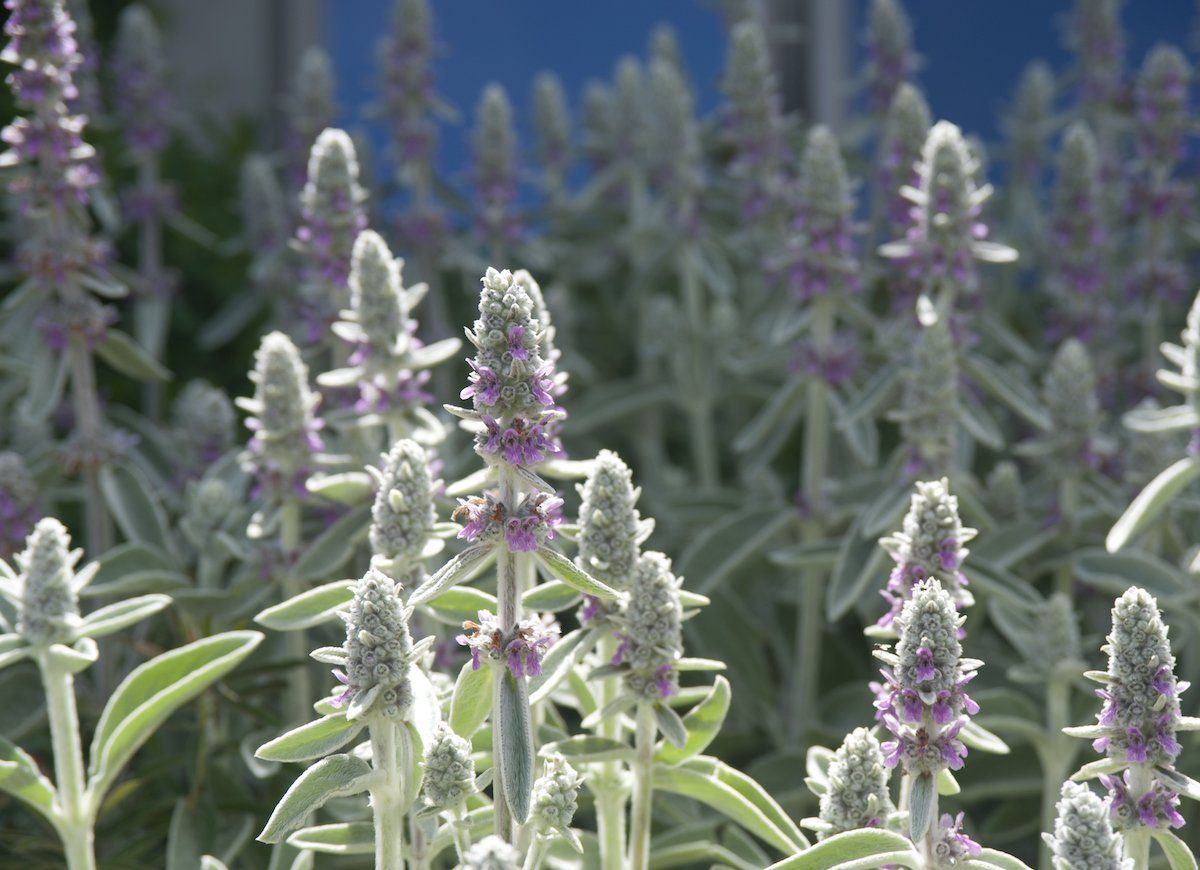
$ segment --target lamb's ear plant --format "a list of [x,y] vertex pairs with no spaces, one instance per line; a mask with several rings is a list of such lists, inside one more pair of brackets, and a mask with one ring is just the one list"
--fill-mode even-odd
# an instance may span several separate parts
[[67,866],[73,870],[95,868],[94,828],[104,801],[128,761],[170,714],[237,666],[261,642],[262,634],[249,631],[231,632],[206,638],[163,654],[135,668],[108,697],[85,758],[76,701],[75,676],[97,661],[100,652],[95,639],[114,634],[169,606],[171,599],[158,593],[118,601],[83,615],[79,609],[79,594],[100,569],[95,562],[76,571],[83,551],[71,548],[69,534],[58,520],[47,517],[38,522],[13,567],[0,562],[0,668],[28,659],[37,667],[45,697],[55,772],[53,782],[42,773],[33,757],[8,741],[0,738],[0,789],[40,814],[61,838]]
[[1181,715],[1180,696],[1189,686],[1177,678],[1167,629],[1154,596],[1134,586],[1117,599],[1112,610],[1112,628],[1103,649],[1108,655],[1107,670],[1086,672],[1086,676],[1102,686],[1095,692],[1102,702],[1096,725],[1065,728],[1068,735],[1092,740],[1092,748],[1106,757],[1083,765],[1070,779],[1085,782],[1098,777],[1107,790],[1110,813],[1124,840],[1124,854],[1134,870],[1150,868],[1151,842],[1156,842],[1175,867],[1197,866],[1186,843],[1172,831],[1185,825],[1179,806],[1181,796],[1200,801],[1200,784],[1176,769],[1176,761],[1183,749],[1176,736],[1181,732],[1200,730],[1200,719]]

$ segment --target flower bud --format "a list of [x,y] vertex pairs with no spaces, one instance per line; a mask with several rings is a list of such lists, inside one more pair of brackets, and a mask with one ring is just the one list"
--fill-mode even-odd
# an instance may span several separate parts
[[626,686],[636,695],[649,701],[658,701],[668,697],[678,690],[676,663],[682,654],[682,609],[679,597],[682,580],[673,574],[670,560],[663,553],[647,552],[639,558],[629,589],[629,599],[620,620],[622,641],[613,663],[629,665],[625,678]]
[[830,762],[828,770],[828,788],[820,797],[819,818],[830,826],[822,837],[866,827],[884,827],[895,810],[888,789],[890,772],[884,764],[879,742],[868,728],[858,728],[847,735]]
[[1064,342],[1055,354],[1043,384],[1043,397],[1053,425],[1054,439],[1062,445],[1062,459],[1090,467],[1095,465],[1098,459],[1093,445],[1096,433],[1103,429],[1103,419],[1097,389],[1096,376],[1086,347],[1079,340],[1071,338]]
[[997,516],[1008,519],[1019,517],[1024,511],[1024,494],[1020,469],[1016,462],[1009,460],[1002,460],[996,464],[986,478],[985,490],[990,496],[990,505]]
[[73,629],[79,624],[78,596],[73,586],[75,565],[83,553],[79,550],[71,551],[69,533],[57,519],[46,517],[38,521],[27,540],[25,550],[16,556],[17,566],[21,569],[20,603],[16,631],[30,644],[40,646],[71,642]]
[[854,254],[853,223],[855,204],[837,141],[830,128],[818,125],[810,131],[801,161],[793,227],[795,232],[787,242],[783,266],[790,289],[802,301],[824,296],[840,297],[859,288],[858,264]]
[[489,835],[471,846],[463,860],[462,870],[519,870],[521,861],[520,854],[517,849],[496,835]]
[[560,189],[565,182],[571,159],[571,121],[565,93],[560,79],[554,73],[544,72],[536,77],[533,88],[533,119],[536,136],[536,153],[543,169],[547,187],[554,191]]
[[1131,870],[1132,862],[1123,858],[1123,840],[1113,829],[1106,803],[1084,784],[1067,781],[1063,784],[1060,798],[1057,802],[1053,836],[1046,839],[1051,849],[1055,870],[1074,870],[1079,867],[1094,870]]
[[345,293],[355,241],[367,223],[363,208],[366,194],[359,183],[359,164],[351,137],[342,130],[327,128],[318,135],[309,155],[307,179],[301,195],[301,225],[296,234],[306,256],[304,289],[309,303],[317,307],[319,313],[345,306],[348,299]]
[[961,831],[964,815],[961,811],[956,817],[945,813],[940,818],[938,827],[933,833],[933,844],[932,853],[935,868],[951,868],[961,866],[982,853],[982,847]]
[[423,788],[426,800],[433,806],[443,810],[454,810],[462,807],[469,796],[475,792],[475,769],[471,754],[471,743],[458,735],[444,722],[438,725],[433,740],[425,752]]
[[562,755],[556,753],[544,758],[542,775],[534,782],[531,804],[531,822],[536,830],[544,836],[569,829],[577,807],[578,792],[583,779]]
[[1162,620],[1156,600],[1141,588],[1132,587],[1116,600],[1112,613],[1112,629],[1103,648],[1109,658],[1106,682],[1096,693],[1104,702],[1096,721],[1107,732],[1092,743],[1096,751],[1131,764],[1149,764],[1170,768],[1181,749],[1175,735],[1180,715],[1179,695],[1187,685],[1178,682],[1174,672],[1175,660],[1170,647],[1167,627]]
[[725,130],[734,152],[729,171],[732,176],[742,182],[742,205],[744,217],[754,218],[766,211],[779,196],[778,184],[780,165],[784,154],[783,127],[779,92],[764,34],[759,24],[752,19],[737,23],[731,32],[728,58],[721,85],[727,100]]
[[392,565],[392,575],[401,580],[399,573],[415,565],[432,531],[436,518],[436,511],[433,502],[433,487],[425,449],[415,441],[404,439],[397,442],[384,457],[379,469],[370,469],[378,487],[373,505],[369,539],[374,554]]
[[10,451],[1,451],[0,456],[0,556],[6,558],[23,544],[40,513],[37,486],[20,454]]
[[194,380],[187,383],[178,395],[172,408],[172,428],[180,453],[181,465],[193,474],[198,475],[228,452],[234,444],[236,417],[233,404],[224,391],[203,380]]
[[308,370],[294,344],[284,333],[274,332],[263,337],[255,356],[255,368],[249,377],[256,387],[253,399],[238,399],[237,404],[252,415],[247,418],[246,425],[253,433],[245,460],[246,467],[259,476],[260,482],[278,495],[302,486],[307,476],[313,455],[322,445],[317,433],[322,423],[313,415],[320,398],[309,387]]
[[376,232],[368,229],[359,233],[354,243],[349,276],[350,303],[367,347],[376,352],[389,353],[408,333],[408,310],[401,282],[400,262],[395,259],[383,238]]
[[882,113],[887,110],[898,87],[912,77],[916,70],[917,60],[912,48],[911,24],[904,8],[897,0],[873,0],[869,10],[866,34],[867,61],[865,73],[868,100],[873,112]]
[[406,718],[413,701],[413,691],[409,675],[413,650],[409,626],[410,611],[401,601],[398,585],[390,578],[372,567],[355,585],[353,598],[347,610],[339,613],[346,625],[346,672],[334,671],[335,676],[346,687],[334,701],[338,706],[349,704],[348,715],[356,718],[374,712],[390,719]]
[[169,132],[165,122],[170,110],[170,98],[165,87],[165,63],[161,34],[150,12],[139,3],[124,8],[119,19],[115,45],[114,72],[117,85],[114,89],[116,115],[131,151],[136,156],[143,158],[160,153],[168,142]]
[[641,517],[636,505],[640,492],[632,484],[632,472],[616,453],[604,450],[597,455],[591,472],[579,490],[582,500],[579,511],[579,561],[586,571],[600,581],[619,591],[629,589],[638,563]]
[[286,245],[288,237],[288,216],[282,191],[271,160],[265,155],[256,153],[248,156],[242,164],[240,186],[242,227],[246,243],[252,255],[258,256],[280,250]]

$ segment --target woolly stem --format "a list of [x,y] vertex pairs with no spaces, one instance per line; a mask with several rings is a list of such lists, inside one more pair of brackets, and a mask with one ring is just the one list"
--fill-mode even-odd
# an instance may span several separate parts
[[[311,717],[312,692],[308,664],[309,647],[304,629],[286,632],[285,638],[287,659],[294,663],[288,675],[288,716],[293,723],[303,723]],[[285,498],[281,508],[280,543],[281,557],[284,561],[283,592],[285,598],[290,598],[303,592],[303,584],[291,574],[291,564],[300,542],[300,503],[296,497],[290,495]]]
[[94,870],[95,865],[91,807],[86,785],[73,675],[50,657],[47,651],[41,650],[35,655],[42,679],[53,746],[56,785],[62,808],[59,829],[69,870]]
[[[520,618],[520,593],[516,560],[507,546],[499,546],[497,561],[497,613],[503,638],[509,638]],[[503,776],[496,776],[493,785],[494,823],[496,835],[510,843],[513,838],[513,818],[504,789]],[[499,481],[500,499],[507,511],[515,510],[519,489],[513,467],[502,462],[499,467]],[[504,740],[502,720],[494,719],[493,740],[493,759],[500,759],[503,754]],[[507,675],[505,667],[493,668],[494,676],[493,688],[494,700],[494,709],[499,709],[503,682]]]
[[[102,418],[96,384],[94,362],[90,348],[81,336],[71,335],[68,348],[72,402],[77,437],[89,455],[102,448]],[[85,486],[86,550],[96,558],[109,550],[112,544],[112,528],[99,482],[99,467],[88,457],[81,468]]]
[[[1076,753],[1074,739],[1063,734],[1062,729],[1070,724],[1070,701],[1071,685],[1069,680],[1055,675],[1047,682],[1045,696],[1047,715],[1046,733],[1048,741],[1042,757],[1043,779],[1043,789],[1041,807],[1041,831],[1052,831],[1056,815],[1056,806],[1062,783],[1068,778]],[[1051,867],[1051,854],[1049,846],[1043,840],[1038,866]]]
[[467,823],[465,811],[461,807],[454,812],[450,820],[450,826],[455,849],[459,863],[464,862],[467,853],[472,845],[469,827]]
[[522,870],[539,870],[545,858],[549,851],[550,843],[545,837],[538,835],[534,839],[527,852],[522,866]]
[[[1149,829],[1140,824],[1123,831],[1126,857],[1132,862],[1132,870],[1149,870],[1150,838]],[[1132,764],[1129,768],[1130,773],[1129,786],[1129,796],[1136,806],[1142,797],[1153,788],[1154,773],[1153,766],[1148,764]]]
[[688,255],[689,249],[685,248],[678,265],[691,341],[690,353],[692,382],[688,390],[690,398],[688,405],[690,424],[689,438],[696,475],[701,485],[708,489],[717,485],[719,474],[719,462],[713,416],[712,384],[713,372],[706,363],[711,346],[708,333],[709,323],[704,307],[701,289],[694,265],[695,258]]
[[653,709],[650,704],[643,702],[638,705],[635,743],[636,759],[633,766],[634,778],[629,861],[627,866],[632,870],[649,870],[653,785],[653,771],[656,728]]
[[[798,738],[815,720],[818,700],[824,618],[825,576],[820,569],[803,571],[795,641],[795,674],[791,697],[795,706],[789,718],[792,738]],[[801,475],[801,497],[804,514],[801,525],[801,537],[806,543],[818,540],[822,536],[821,512],[822,493],[829,453],[829,411],[826,383],[814,374],[807,384],[804,439]],[[821,296],[813,304],[811,331],[813,345],[818,356],[825,352],[833,339],[834,318],[833,299]]]
[[374,716],[369,727],[374,769],[384,774],[378,784],[369,788],[374,821],[376,870],[403,870],[406,816],[403,810],[404,778],[411,765],[411,746],[406,735],[401,735],[396,724],[382,716]]
[[[607,761],[600,764],[596,773],[590,778],[589,783],[595,799],[601,870],[621,870],[625,853],[625,789],[622,779],[622,769],[619,761]],[[617,679],[599,680],[597,708],[602,710],[615,699],[620,688]],[[598,737],[621,740],[621,716],[611,716],[601,720],[597,727]],[[603,665],[611,661],[616,649],[616,638],[607,632],[598,645],[599,662]]]

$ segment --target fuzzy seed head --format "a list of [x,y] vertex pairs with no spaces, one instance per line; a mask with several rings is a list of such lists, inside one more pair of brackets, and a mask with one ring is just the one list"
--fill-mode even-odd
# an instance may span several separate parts
[[81,554],[71,551],[69,533],[57,519],[46,517],[39,521],[27,540],[25,550],[15,558],[21,571],[21,598],[16,631],[30,644],[44,646],[71,641],[73,630],[80,620],[77,595],[73,588],[74,566]]
[[475,792],[475,769],[471,754],[470,742],[457,734],[444,722],[440,722],[430,745],[425,751],[423,787],[425,798],[431,805],[444,810],[451,810],[463,806],[468,797]]
[[[325,128],[317,137],[309,154],[308,178],[301,195],[301,203],[306,215],[318,216],[330,221],[337,221],[337,229],[350,222],[343,216],[355,211],[365,198],[365,194],[359,184],[359,165],[352,137],[344,131],[334,128]],[[357,233],[346,241],[346,248],[351,248]]]
[[1123,857],[1123,838],[1114,831],[1106,802],[1097,795],[1085,784],[1067,781],[1062,787],[1060,799],[1057,803],[1053,837],[1047,838],[1052,852],[1055,870],[1130,870],[1133,863]]
[[860,828],[885,826],[894,809],[888,788],[891,771],[885,766],[879,742],[868,728],[858,728],[847,735],[830,762],[828,770],[828,789],[820,797],[819,818],[832,827],[821,835],[825,837]]
[[345,677],[346,690],[343,696],[350,704],[391,719],[402,719],[407,715],[413,700],[413,692],[409,675],[412,651],[412,642],[408,624],[410,613],[401,600],[398,586],[391,578],[371,568],[356,585],[350,607],[342,615],[347,631],[345,646],[347,657]]
[[629,598],[622,620],[623,645],[618,657],[631,668],[625,678],[629,689],[639,696],[652,700],[659,700],[677,692],[678,680],[675,664],[682,654],[682,609],[679,598],[682,580],[673,574],[670,560],[662,553],[646,552],[638,561],[629,589]]
[[569,829],[577,808],[577,796],[583,779],[562,755],[555,753],[545,758],[542,775],[534,782],[531,805],[531,821],[538,832],[545,835]]
[[432,482],[425,448],[415,441],[404,439],[397,442],[385,456],[377,473],[378,488],[372,510],[372,520],[369,535],[372,551],[398,568],[408,568],[418,561],[436,520]]
[[496,835],[489,835],[471,846],[463,860],[462,870],[519,870],[521,857],[517,849]]
[[585,569],[599,580],[618,590],[629,589],[639,558],[639,529],[641,518],[636,506],[639,491],[633,487],[631,470],[616,453],[604,450],[597,456],[592,471],[580,489],[582,500],[579,512],[579,558]]

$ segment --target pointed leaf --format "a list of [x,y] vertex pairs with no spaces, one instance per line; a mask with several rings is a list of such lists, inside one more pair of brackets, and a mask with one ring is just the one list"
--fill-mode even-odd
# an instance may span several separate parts
[[723,676],[717,675],[712,688],[704,700],[685,715],[682,720],[687,736],[685,745],[680,749],[667,743],[657,750],[656,760],[666,764],[678,764],[704,751],[720,731],[731,704],[731,691],[729,681]]
[[498,695],[493,713],[493,725],[498,735],[500,756],[494,760],[498,769],[498,783],[503,789],[514,818],[521,825],[528,819],[533,782],[534,759],[535,755],[526,680],[515,678],[506,668],[498,672],[497,683]]
[[292,570],[293,577],[303,581],[326,580],[337,575],[342,566],[349,560],[358,544],[366,538],[369,528],[370,506],[364,505],[353,510],[339,519],[323,532],[302,552]]
[[375,853],[374,827],[371,821],[363,822],[347,822],[305,827],[291,834],[286,843],[296,848],[324,854],[353,855],[367,855]]
[[90,613],[83,619],[78,631],[78,636],[94,638],[110,635],[142,620],[170,605],[173,601],[169,596],[160,594],[150,594],[118,602],[98,609]]
[[136,467],[124,464],[102,466],[99,476],[100,487],[114,519],[124,535],[132,542],[143,542],[171,552],[170,536],[166,514],[143,473]]
[[[837,834],[827,838],[798,854],[772,865],[768,870],[829,870],[850,866],[873,867],[897,864],[912,868],[923,867],[923,861],[910,842],[899,833],[879,828],[865,828]],[[857,863],[869,860],[874,863]]]
[[1172,499],[1200,474],[1200,458],[1188,457],[1176,462],[1156,476],[1135,498],[1109,532],[1105,542],[1108,552],[1114,553],[1121,549],[1137,534],[1144,529],[1165,509]]
[[493,676],[489,667],[472,668],[472,662],[468,660],[462,667],[454,686],[450,707],[449,724],[453,731],[462,737],[469,738],[482,726],[491,711],[493,700]]
[[498,606],[494,595],[474,587],[458,585],[448,590],[424,605],[440,622],[460,628],[464,621],[477,619],[479,610],[487,610],[494,613]]
[[171,379],[171,373],[128,335],[117,330],[109,329],[104,340],[96,344],[94,349],[96,356],[103,360],[120,373],[141,382],[163,382]]
[[659,730],[673,747],[679,749],[686,747],[688,736],[687,731],[682,719],[674,709],[657,703],[653,705],[653,714]]
[[495,555],[495,546],[490,542],[473,545],[455,556],[417,588],[409,597],[408,604],[414,606],[426,603],[439,596],[457,583],[465,580],[477,569],[481,569],[486,561]]
[[136,668],[117,687],[108,700],[95,731],[90,751],[89,786],[98,802],[131,756],[174,711],[232,670],[254,650],[263,639],[263,635],[255,631],[233,631],[206,638],[162,654]]
[[354,580],[340,580],[316,587],[263,610],[254,617],[255,622],[267,628],[278,631],[292,631],[305,629],[323,623],[335,620],[337,611],[346,607],[353,598]]
[[10,794],[44,816],[53,825],[57,826],[58,822],[55,806],[56,792],[54,786],[41,772],[33,758],[20,748],[0,736],[0,791]]
[[298,727],[259,747],[255,754],[260,759],[279,762],[300,762],[321,758],[332,753],[349,743],[363,729],[363,723],[347,720],[343,714],[333,714]]
[[633,761],[636,756],[635,749],[618,740],[592,735],[576,735],[566,739],[547,744],[540,749],[543,754],[559,753],[572,762],[595,762],[616,760],[625,761]]
[[546,546],[538,547],[537,555],[542,564],[555,576],[569,586],[582,593],[605,600],[616,600],[619,596],[618,592],[595,578],[558,552]]
[[1167,859],[1170,870],[1197,870],[1197,861],[1187,844],[1171,831],[1164,829],[1150,829],[1150,834],[1157,842],[1162,849]]
[[926,773],[913,778],[911,784],[909,827],[910,837],[915,843],[923,839],[933,821],[933,816],[937,795],[933,775]]
[[291,786],[276,806],[263,830],[256,838],[261,842],[278,843],[290,832],[303,824],[308,817],[332,798],[356,794],[366,789],[373,770],[367,762],[353,755],[340,754],[328,757],[309,767]]

